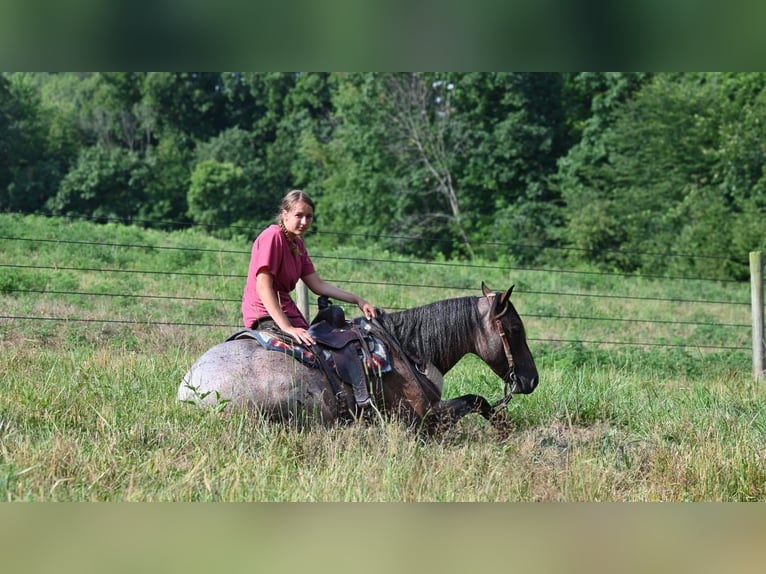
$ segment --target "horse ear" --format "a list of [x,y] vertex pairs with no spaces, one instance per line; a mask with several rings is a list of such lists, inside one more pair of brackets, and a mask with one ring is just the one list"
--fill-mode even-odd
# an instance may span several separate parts
[[501,300],[503,304],[510,300],[511,295],[515,285],[511,285],[509,289],[506,292],[501,298]]
[[493,293],[488,287],[484,281],[482,281],[481,285],[483,294],[487,297]]

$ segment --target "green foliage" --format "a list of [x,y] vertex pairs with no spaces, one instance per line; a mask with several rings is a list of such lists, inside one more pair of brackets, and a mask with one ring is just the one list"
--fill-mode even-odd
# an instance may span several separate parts
[[0,163],[0,211],[38,212],[55,189],[65,172],[70,153],[70,147],[59,148],[60,141],[50,130],[53,119],[44,110],[39,92],[25,75],[4,75],[0,76],[0,155],[3,159]]
[[175,222],[186,222],[188,209],[187,196],[190,183],[190,175],[189,168],[191,153],[174,138],[163,138],[156,146],[148,150],[143,164],[137,169],[140,180],[144,182],[144,193],[147,199],[139,205],[136,216],[146,226],[173,229]]
[[[461,186],[466,209],[475,224],[475,242],[486,236],[508,243],[511,254],[521,261],[532,261],[539,252],[539,247],[555,234],[554,228],[559,224],[559,193],[548,181],[556,171],[556,162],[571,144],[564,119],[566,115],[563,80],[560,74],[531,73],[491,74],[472,73],[455,79],[455,104],[466,122],[467,142],[460,154],[456,174]],[[530,242],[537,246],[528,248]]]
[[119,146],[135,152],[142,153],[151,145],[151,130],[154,118],[142,103],[144,83],[147,74],[143,72],[104,72],[95,74],[92,79],[92,90],[91,99],[84,108],[87,124],[100,145],[111,147]]
[[7,294],[11,294],[33,290],[42,290],[48,281],[43,273],[30,273],[15,269],[10,268],[0,268],[0,293]]
[[[754,197],[740,203],[741,211],[733,215],[733,220],[731,224],[731,233],[732,241],[730,251],[738,257],[735,264],[744,266],[746,258],[745,254],[755,251],[766,252],[766,211],[762,199]],[[734,276],[741,277],[745,276],[745,271],[741,266]]]
[[210,72],[182,72],[176,73],[154,72],[147,74],[142,87],[143,98],[155,131],[165,137],[182,137],[192,148],[195,142],[207,140],[229,126],[226,115],[226,92],[222,88],[221,74]]
[[274,215],[280,198],[291,188],[305,188],[318,203],[316,226],[324,244],[363,246],[373,236],[383,249],[433,260],[481,257],[527,265],[571,259],[610,270],[679,273],[744,279],[746,252],[763,247],[766,194],[765,159],[766,73],[475,73],[105,72],[101,73],[2,73],[0,82],[0,211],[120,218],[163,229],[194,223],[222,236],[253,236]]
[[[247,206],[252,196],[248,189],[248,182],[243,169],[228,162],[224,163],[211,160],[205,160],[197,164],[192,174],[188,196],[189,215],[194,222],[210,227],[215,233],[226,233],[225,228],[239,222],[243,216],[243,206]],[[218,229],[219,225],[225,229]]]
[[[364,235],[385,236],[389,223],[395,220],[399,200],[393,192],[395,184],[392,172],[395,159],[387,147],[388,138],[382,108],[376,105],[376,94],[381,93],[380,79],[372,74],[353,74],[341,78],[333,95],[333,105],[335,109],[336,135],[328,145],[324,161],[327,178],[321,184],[322,192],[317,199],[317,212],[316,229],[342,231],[338,241],[354,243],[359,235],[358,244],[365,244]],[[398,244],[396,238],[382,238],[381,246],[385,249]]]
[[145,185],[140,176],[141,159],[134,152],[121,148],[108,148],[101,146],[97,146],[82,149],[76,165],[64,178],[57,194],[48,201],[47,206],[54,214],[86,216],[96,218],[120,218],[129,219],[134,217],[144,200]]
[[[762,129],[751,110],[754,105],[760,108],[759,98],[745,102],[730,97],[731,84],[722,83],[720,75],[661,76],[645,85],[613,115],[613,123],[599,134],[594,147],[604,150],[600,157],[593,157],[562,179],[562,190],[568,207],[566,236],[586,259],[624,270],[642,270],[685,272],[720,278],[744,278],[742,264],[744,252],[733,252],[733,236],[735,223],[744,205],[753,214],[752,192],[760,196],[759,184],[766,157],[758,144]],[[732,262],[722,264],[711,259],[694,259],[694,256],[731,258]],[[669,252],[687,257],[652,257]],[[749,158],[749,163],[741,164],[738,158]],[[737,231],[746,235],[753,231]]]
[[255,146],[252,136],[249,132],[238,127],[234,127],[221,132],[216,136],[198,145],[195,151],[195,158],[197,162],[210,161],[227,162],[240,167],[249,171],[248,175],[255,177],[259,174],[256,167],[252,166],[254,158],[252,153]]

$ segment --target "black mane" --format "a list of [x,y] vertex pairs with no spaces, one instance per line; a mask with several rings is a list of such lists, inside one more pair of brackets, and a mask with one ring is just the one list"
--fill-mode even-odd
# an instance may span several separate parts
[[476,297],[464,297],[440,301],[391,314],[382,313],[379,318],[381,323],[399,342],[404,349],[417,361],[422,364],[429,361],[443,372],[453,365],[456,359],[470,351],[474,332],[480,323]]

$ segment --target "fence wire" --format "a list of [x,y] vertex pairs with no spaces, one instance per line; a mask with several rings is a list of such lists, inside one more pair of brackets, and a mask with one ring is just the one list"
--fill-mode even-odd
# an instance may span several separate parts
[[[713,329],[731,329],[741,337],[751,326],[746,323],[627,317],[597,315],[527,312],[523,318],[544,321],[569,322],[576,321],[708,328]],[[60,297],[124,298],[163,301],[174,301],[183,304],[204,302],[239,307],[240,299],[235,298],[124,292],[120,293],[77,290],[56,290],[44,288],[21,288],[7,287],[0,292],[17,295],[33,294]],[[64,271],[105,274],[138,274],[174,276],[180,278],[210,278],[238,280],[244,284],[245,275],[241,273],[212,273],[180,270],[128,269],[109,267],[39,265],[15,262],[0,262],[0,268],[40,271],[44,273],[54,273]],[[75,250],[88,247],[101,247],[127,249],[184,251],[194,253],[221,253],[248,256],[250,251],[128,243],[21,237],[0,236],[0,240],[26,242],[32,245],[53,244],[70,246]],[[578,292],[520,289],[514,292],[535,296],[587,298],[619,301],[657,302],[671,304],[748,306],[749,302],[685,298],[628,295],[616,293]],[[58,317],[29,314],[1,314],[0,319],[18,321],[51,321],[191,327],[239,328],[238,323],[145,320],[116,318]],[[689,342],[669,342],[653,340],[624,341],[620,340],[578,339],[550,336],[528,338],[532,341],[560,344],[564,343],[622,346],[674,347],[717,350],[748,349],[748,345],[700,344]],[[433,267],[510,270],[506,267],[465,262],[402,261],[386,258],[345,257],[319,254],[311,257],[316,260],[332,260],[356,262],[366,265],[376,263],[391,265],[417,265],[424,268]],[[737,282],[711,278],[658,275],[633,275],[627,273],[548,268],[514,267],[513,271],[618,277],[628,280],[632,278],[672,281],[714,281],[718,283]],[[338,278],[329,278],[332,283],[354,286],[372,286],[390,289],[426,289],[431,290],[474,291],[475,287],[429,283],[420,284],[370,279],[351,282]],[[398,311],[402,308],[392,307],[387,311]]]

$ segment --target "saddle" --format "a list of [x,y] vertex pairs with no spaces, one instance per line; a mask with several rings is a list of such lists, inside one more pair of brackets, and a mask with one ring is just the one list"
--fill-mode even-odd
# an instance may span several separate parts
[[[332,383],[335,376],[352,387],[357,408],[365,408],[372,404],[368,387],[368,377],[365,366],[368,362],[369,350],[364,336],[358,326],[348,323],[342,327],[335,327],[324,321],[320,321],[309,327],[309,332],[314,338],[316,342],[313,346],[321,367]],[[339,393],[339,389],[335,387],[337,397]]]

